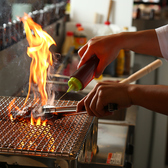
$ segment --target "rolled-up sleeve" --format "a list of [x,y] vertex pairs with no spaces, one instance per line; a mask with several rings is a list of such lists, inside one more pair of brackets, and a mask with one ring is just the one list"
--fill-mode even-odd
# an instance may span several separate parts
[[160,27],[156,29],[155,30],[157,35],[160,48],[162,54],[164,58],[168,61],[168,25],[167,25]]

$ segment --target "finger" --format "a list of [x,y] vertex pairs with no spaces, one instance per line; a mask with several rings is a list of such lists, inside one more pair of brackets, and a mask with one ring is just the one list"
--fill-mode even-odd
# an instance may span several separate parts
[[85,97],[77,103],[77,107],[76,112],[78,112],[82,111],[82,110],[84,106],[84,100],[87,98]]
[[86,49],[86,47],[84,47],[85,51],[84,54],[83,51],[84,51],[83,48],[81,52],[80,50],[80,54],[83,54],[82,56],[79,63],[78,64],[77,68],[79,69],[82,65],[86,63],[94,54],[95,56],[94,50],[92,50],[88,47],[90,46],[88,44]]
[[108,95],[112,95],[110,93],[109,87],[109,83],[111,82],[102,82],[104,83],[99,86],[101,87],[98,87],[96,96],[97,96],[96,104],[96,108],[95,109],[98,115],[99,114],[101,116],[109,115],[111,113],[108,113],[105,109],[106,106],[110,103],[111,103],[111,101],[108,96]]
[[90,107],[91,100],[91,96],[92,96],[90,93],[89,97],[88,95],[84,102],[85,108],[87,112],[90,116],[95,116],[95,115],[92,111]]
[[88,106],[88,110],[90,114],[93,114],[97,117],[101,117],[104,115],[98,112],[97,111],[96,109],[98,97],[99,95],[98,91],[99,93],[99,87],[100,87],[102,83],[98,83],[94,88],[88,95],[87,100],[85,100],[86,102],[86,106]]
[[95,109],[97,109],[97,107],[98,93],[96,93],[92,99],[90,104],[90,108],[92,112],[92,114],[93,112],[96,117],[101,117],[104,115]]
[[105,98],[101,99],[98,94],[98,91],[94,96],[91,101],[90,108],[91,110],[95,115],[96,116],[100,118],[104,116],[111,115],[113,114],[113,112],[109,112],[105,110],[105,106],[107,106],[106,102],[104,105],[103,103],[105,102],[103,101],[104,99]]
[[114,81],[109,81],[111,80],[107,81],[103,81],[98,83],[97,86],[105,85],[109,85],[116,84],[116,82]]
[[88,114],[92,116],[95,116],[95,112],[94,114],[92,110],[90,107],[92,99],[94,96],[96,92],[96,88],[97,87],[93,88],[91,92],[88,94],[86,100],[85,98],[84,104]]
[[78,54],[81,58],[82,57],[88,47],[88,43],[85,44],[85,45],[78,50]]

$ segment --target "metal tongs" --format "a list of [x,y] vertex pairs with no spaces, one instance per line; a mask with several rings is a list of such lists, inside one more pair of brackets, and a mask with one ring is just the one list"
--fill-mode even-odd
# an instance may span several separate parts
[[[83,107],[82,111],[78,112],[76,112],[77,105],[76,107],[76,105],[70,106],[60,106],[62,107],[54,106],[44,105],[42,108],[42,113],[41,113],[42,115],[46,114],[61,115],[65,116],[70,115],[76,115],[83,114],[87,114],[87,112],[84,107]],[[107,105],[109,106],[105,106],[104,109],[109,112],[114,112],[112,111],[117,110],[117,105],[115,104],[110,103],[110,104]]]
[[47,114],[59,115],[63,116],[72,115],[87,114],[87,112],[84,108],[83,111],[77,112],[76,111],[77,106],[76,105],[70,106],[60,106],[62,107],[54,106],[44,105],[42,108],[42,115]]

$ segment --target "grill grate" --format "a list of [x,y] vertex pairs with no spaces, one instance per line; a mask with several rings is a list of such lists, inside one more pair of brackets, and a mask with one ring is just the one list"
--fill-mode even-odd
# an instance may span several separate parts
[[[80,115],[76,115],[64,117],[60,119],[54,120],[49,124],[45,126],[37,126],[31,125],[31,123],[26,120],[16,121],[11,121],[9,117],[7,108],[9,104],[13,99],[13,97],[8,97],[0,96],[0,153],[9,154],[14,154],[12,153],[20,154],[40,156],[62,156],[75,158],[78,154],[86,137],[87,132],[93,121],[93,117],[91,117],[86,114]],[[55,105],[60,106],[64,106],[75,105],[78,103],[75,101],[66,101],[58,100],[60,101],[55,101]],[[23,105],[26,98],[19,97],[15,97],[16,99],[15,103],[20,109]],[[29,99],[27,105],[33,104],[33,100]],[[38,107],[38,102],[37,105]]]

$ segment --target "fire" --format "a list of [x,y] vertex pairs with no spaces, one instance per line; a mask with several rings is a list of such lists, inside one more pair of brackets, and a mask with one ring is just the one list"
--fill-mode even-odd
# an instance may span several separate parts
[[41,125],[46,126],[46,124],[47,120],[42,121],[41,118],[42,117],[38,117],[37,119],[34,118],[32,112],[31,115],[31,125]]
[[13,117],[11,113],[11,110],[13,106],[15,107],[14,103],[16,98],[14,98],[10,103],[8,107],[8,112],[9,110],[8,116],[9,116],[12,121],[13,119]]
[[[48,70],[49,65],[52,65],[53,61],[51,52],[49,51],[49,47],[53,44],[57,45],[56,44],[55,41],[44,31],[42,30],[41,26],[36,23],[26,14],[25,15],[22,19],[22,20],[24,24],[24,28],[26,33],[26,37],[29,44],[29,48],[28,46],[27,51],[28,56],[32,58],[32,61],[30,67],[29,85],[29,89],[26,101],[29,97],[31,89],[31,85],[33,81],[33,83],[38,85],[38,90],[40,94],[42,103],[42,106],[46,104],[48,98],[46,90],[47,68]],[[37,96],[35,92],[34,93],[34,97],[36,98]],[[33,34],[32,32],[33,30]]]
[[[30,96],[30,92],[33,91],[34,95],[34,100],[39,99],[41,100],[41,104],[42,106],[46,104],[48,99],[48,96],[46,90],[47,70],[49,66],[53,64],[52,55],[53,54],[49,51],[49,47],[54,44],[55,45],[56,45],[55,41],[43,30],[41,26],[34,22],[29,15],[25,14],[23,18],[21,18],[21,19],[24,24],[24,28],[26,33],[26,37],[29,44],[29,46],[27,49],[27,55],[32,58],[32,60],[30,66],[29,87],[28,93],[24,103],[24,107],[27,101]],[[42,122],[40,117],[37,120],[33,118],[33,115],[31,115],[31,124],[41,125],[41,123],[45,125],[47,121]],[[18,110],[20,109],[14,105],[15,100],[12,100],[8,108],[9,110],[9,115],[11,119],[13,117],[10,113],[12,107],[13,107]],[[38,89],[38,93],[34,91],[34,87],[35,85]]]

